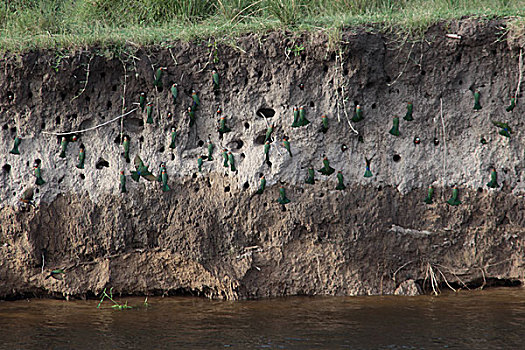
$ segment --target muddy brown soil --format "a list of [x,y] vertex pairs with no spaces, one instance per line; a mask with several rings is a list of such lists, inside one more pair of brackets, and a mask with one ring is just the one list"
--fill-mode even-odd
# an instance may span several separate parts
[[[519,44],[505,38],[504,21],[463,20],[431,27],[422,38],[411,40],[365,28],[348,28],[342,35],[343,63],[322,32],[294,36],[289,33],[250,34],[233,42],[196,41],[147,48],[87,49],[72,51],[37,51],[21,55],[5,54],[0,65],[0,298],[39,296],[91,297],[107,286],[122,294],[189,294],[228,299],[251,298],[291,295],[365,295],[431,292],[430,275],[434,273],[440,288],[470,288],[494,284],[519,285],[525,278],[525,250],[523,110],[521,100],[512,112],[504,111],[517,87]],[[119,138],[121,131],[131,137],[131,156],[139,155],[156,175],[160,161],[166,162],[171,192],[162,192],[157,182],[127,180],[128,194],[119,193],[119,170],[129,175],[134,166],[123,159]],[[95,127],[135,107],[142,90],[155,105],[153,125],[145,123],[146,116],[137,111],[119,121],[80,134],[80,141],[69,143],[66,158],[59,158],[59,137],[47,134]],[[346,190],[336,191],[336,175],[324,176],[317,172],[315,185],[304,184],[308,167],[321,168],[323,155],[328,157],[332,166],[343,173]],[[414,103],[414,121],[401,121],[399,138],[389,134],[393,115],[404,116],[407,100]],[[190,127],[185,111],[191,103],[191,89],[199,91],[201,102],[195,126]],[[271,167],[264,162],[264,134],[269,123],[277,125],[270,153]],[[304,105],[310,126],[291,129],[294,106]],[[202,172],[197,171],[197,155],[205,155],[208,136],[216,146],[213,161],[205,161]],[[218,137],[216,107],[220,106],[233,132]],[[35,187],[31,164],[39,158],[46,184]],[[238,171],[223,167],[221,153],[224,147],[234,153]],[[19,202],[22,191],[34,186],[36,207],[27,207]],[[162,92],[153,86],[153,70],[167,66]],[[512,129],[511,138],[501,136],[491,120],[508,122]],[[80,142],[86,146],[86,167],[82,170],[75,168]],[[460,188],[460,206],[447,205],[453,184]],[[487,188],[491,166],[498,170],[499,189]],[[363,106],[365,120],[349,124],[356,104]],[[220,72],[221,88],[214,92],[210,75],[213,68]],[[56,267],[66,269],[63,281],[45,277]],[[176,81],[180,93],[175,105],[166,88]],[[473,90],[480,90],[482,111],[473,111]],[[21,135],[20,155],[9,154],[15,135]],[[282,185],[291,202],[284,207],[276,202]],[[178,130],[177,148],[168,148],[171,126]],[[255,195],[261,173],[268,179],[264,194]],[[435,188],[433,205],[423,203],[429,184]],[[373,177],[365,179],[365,157],[372,158]],[[284,135],[290,138],[293,157],[279,144]],[[328,115],[330,127],[326,133],[320,132],[321,115]],[[461,40],[446,38],[447,33],[460,34]]]

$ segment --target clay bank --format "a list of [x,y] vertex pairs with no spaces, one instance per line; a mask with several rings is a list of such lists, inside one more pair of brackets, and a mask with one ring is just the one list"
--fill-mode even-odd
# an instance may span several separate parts
[[[467,19],[431,27],[422,38],[409,39],[362,28],[346,28],[336,46],[323,32],[298,35],[280,32],[244,36],[234,43],[217,41],[178,42],[165,47],[45,51],[3,55],[0,69],[0,298],[31,296],[91,296],[110,286],[120,294],[194,295],[231,299],[294,295],[349,295],[408,294],[493,285],[519,285],[524,279],[525,233],[524,108],[519,90],[515,107],[507,110],[521,80],[523,40],[508,37],[504,22]],[[19,154],[11,154],[17,135]],[[138,102],[144,92],[144,112]],[[262,175],[267,183],[260,194]],[[35,175],[45,182],[37,186]],[[129,163],[123,155],[129,148]]]

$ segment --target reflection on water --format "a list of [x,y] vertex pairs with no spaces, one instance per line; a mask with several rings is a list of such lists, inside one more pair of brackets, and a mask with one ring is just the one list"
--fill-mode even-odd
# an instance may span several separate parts
[[[29,349],[34,348],[73,349],[266,349],[524,349],[523,340],[525,333],[525,289],[502,289],[483,291],[465,292],[437,297],[297,297],[252,301],[226,302],[192,298],[149,298],[150,307],[127,310],[97,309],[97,300],[81,301],[39,300],[0,302],[0,349]],[[144,299],[128,297],[129,305],[141,305]]]

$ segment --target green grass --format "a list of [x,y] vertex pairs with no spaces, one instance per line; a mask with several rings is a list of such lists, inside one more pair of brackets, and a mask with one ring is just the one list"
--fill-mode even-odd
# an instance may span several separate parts
[[256,1],[238,0],[18,0],[0,0],[0,50],[20,52],[36,48],[71,48],[97,45],[104,47],[133,43],[139,45],[167,45],[176,40],[188,40],[214,37],[218,39],[233,38],[248,32],[262,32],[286,28],[294,31],[313,30],[325,30],[331,32],[340,27],[371,24],[383,31],[395,30],[411,34],[420,32],[439,21],[455,19],[468,15],[485,18],[498,17],[509,17],[514,31],[523,32],[525,13],[525,0],[260,0]]

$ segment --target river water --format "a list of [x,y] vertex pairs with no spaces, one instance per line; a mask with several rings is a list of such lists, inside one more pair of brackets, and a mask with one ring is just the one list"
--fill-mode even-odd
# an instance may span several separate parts
[[48,300],[38,299],[0,302],[0,349],[525,349],[525,288],[501,289],[465,292],[438,296],[400,297],[293,297],[251,301],[226,302],[187,297],[149,298],[149,307],[143,307],[143,298],[125,298],[118,300],[142,307],[125,310],[114,310],[104,301],[105,308],[97,309],[98,300],[78,301]]

